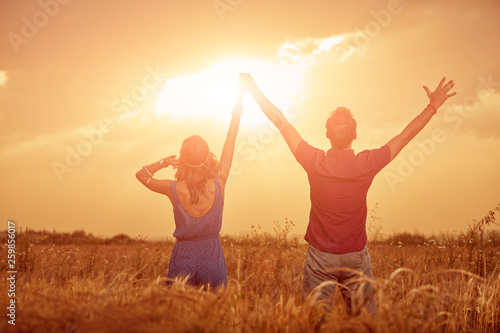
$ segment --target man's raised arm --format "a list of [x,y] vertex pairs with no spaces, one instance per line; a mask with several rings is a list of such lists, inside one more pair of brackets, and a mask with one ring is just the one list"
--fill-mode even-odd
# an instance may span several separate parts
[[456,94],[456,92],[449,94],[448,93],[454,85],[452,79],[445,84],[446,78],[443,78],[434,92],[431,92],[425,85],[424,88],[429,98],[429,105],[415,118],[408,124],[400,134],[396,136],[387,143],[391,152],[391,161],[395,158],[404,147],[422,130],[432,117],[437,113],[437,109],[444,104],[445,101]]
[[288,121],[280,110],[269,101],[262,91],[258,88],[250,74],[241,74],[245,89],[253,95],[259,106],[266,116],[278,129],[284,138],[294,156],[298,145],[303,139],[297,131]]

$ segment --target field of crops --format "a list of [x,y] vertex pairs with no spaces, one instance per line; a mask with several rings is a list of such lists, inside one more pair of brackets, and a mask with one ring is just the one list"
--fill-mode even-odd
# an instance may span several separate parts
[[[164,285],[173,240],[151,242],[139,236],[134,240],[123,234],[110,239],[99,239],[80,231],[70,234],[18,230],[17,235],[17,279],[16,300],[17,308],[15,326],[8,324],[8,317],[3,316],[0,327],[3,332],[314,332],[500,332],[500,233],[488,227],[482,220],[471,225],[466,233],[451,232],[430,238],[417,234],[402,233],[372,240],[369,244],[376,284],[378,315],[373,319],[364,311],[353,317],[346,313],[340,293],[336,293],[333,311],[326,313],[310,299],[303,302],[301,294],[303,262],[307,244],[298,236],[291,236],[293,222],[275,223],[275,233],[270,235],[253,228],[243,237],[222,236],[221,241],[226,255],[229,283],[224,290],[202,290],[187,286],[181,280],[168,289]],[[3,310],[7,303],[7,280],[3,278],[0,285]],[[0,262],[3,272],[8,272],[5,237]]]

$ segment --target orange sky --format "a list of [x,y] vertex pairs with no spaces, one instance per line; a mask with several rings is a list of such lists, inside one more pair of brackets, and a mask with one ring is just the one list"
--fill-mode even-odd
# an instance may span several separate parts
[[[36,1],[0,1],[0,221],[16,220],[21,227],[62,231],[85,230],[101,237],[124,233],[158,238],[171,235],[174,229],[172,208],[167,198],[146,190],[133,176],[141,166],[178,152],[183,139],[192,134],[202,135],[219,157],[232,110],[220,110],[218,99],[232,100],[232,91],[208,95],[195,89],[182,92],[178,104],[170,104],[170,111],[158,115],[158,106],[168,84],[175,85],[187,78],[187,87],[200,78],[217,78],[228,59],[246,59],[262,65],[253,73],[258,84],[284,110],[307,142],[328,150],[324,127],[328,112],[339,106],[349,107],[358,121],[358,138],[354,144],[355,151],[380,147],[395,135],[428,104],[422,84],[434,88],[443,75],[455,79],[458,95],[447,102],[430,124],[402,153],[375,178],[368,196],[369,209],[379,202],[378,224],[384,232],[417,230],[429,233],[464,229],[472,219],[479,219],[500,202],[500,114],[500,2],[492,0],[468,1],[374,1],[356,2],[324,0],[308,1],[286,0],[155,1],[40,0]],[[306,174],[295,161],[285,143],[267,121],[256,126],[251,120],[256,109],[247,95],[235,156],[235,168],[227,187],[223,228],[224,233],[248,232],[253,224],[272,232],[273,221],[288,218],[295,222],[295,233],[304,234],[310,206]],[[237,73],[248,68],[226,67],[225,74]],[[159,172],[157,178],[174,176],[171,169]],[[299,67],[302,74],[290,78],[286,75]],[[294,92],[288,86],[295,79],[298,83]],[[192,107],[181,110],[182,99]]]

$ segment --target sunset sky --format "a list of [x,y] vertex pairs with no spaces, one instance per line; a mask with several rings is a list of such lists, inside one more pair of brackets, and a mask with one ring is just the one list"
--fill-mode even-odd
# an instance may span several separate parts
[[[500,2],[496,0],[419,1],[255,0],[120,0],[107,1],[95,0],[0,1],[0,221],[14,220],[23,228],[67,232],[83,230],[106,238],[120,233],[153,238],[170,237],[175,227],[170,200],[143,187],[134,176],[141,167],[178,152],[183,139],[195,133],[204,137],[219,158],[230,118],[239,72],[250,72],[266,95],[284,112],[306,141],[326,151],[330,145],[325,136],[325,122],[329,112],[342,105],[351,109],[358,123],[358,137],[353,146],[355,152],[382,146],[401,131],[429,102],[422,85],[434,89],[443,76],[454,80],[457,95],[448,101],[420,134],[375,179],[368,194],[368,208],[378,205],[376,226],[386,233],[401,231],[433,233],[465,229],[473,219],[479,219],[500,202]],[[226,189],[223,234],[247,233],[255,224],[272,233],[273,221],[290,219],[296,224],[293,233],[305,234],[310,207],[307,177],[276,130],[261,114],[250,95],[246,95],[231,177]],[[156,178],[174,177],[173,169],[158,171]]]

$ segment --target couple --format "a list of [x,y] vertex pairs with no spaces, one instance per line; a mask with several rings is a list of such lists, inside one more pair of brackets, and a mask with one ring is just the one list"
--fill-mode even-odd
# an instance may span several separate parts
[[[198,136],[190,136],[182,143],[179,160],[174,154],[144,167],[136,173],[137,179],[150,190],[166,195],[172,202],[176,227],[173,235],[177,240],[171,254],[167,276],[167,286],[177,277],[187,277],[188,284],[197,285],[223,286],[227,284],[226,264],[219,236],[221,229],[225,187],[231,167],[236,137],[242,112],[241,101],[245,91],[251,93],[266,116],[278,128],[296,159],[306,171],[310,186],[311,209],[305,240],[309,243],[304,264],[303,291],[304,300],[314,290],[316,299],[331,308],[336,284],[340,284],[346,307],[349,313],[357,312],[363,305],[373,317],[376,313],[376,306],[371,285],[363,283],[359,273],[373,280],[370,256],[366,247],[367,239],[365,226],[367,215],[366,195],[374,176],[385,166],[421,131],[447,99],[457,93],[449,93],[454,83],[443,78],[433,93],[424,85],[430,103],[402,131],[381,148],[354,153],[351,142],[357,137],[356,122],[348,108],[340,107],[332,112],[326,122],[326,135],[332,147],[326,153],[308,144],[275,106],[265,96],[249,74],[240,74],[237,100],[219,162],[204,140]],[[175,180],[158,180],[153,177],[154,173],[169,166],[176,168]],[[324,283],[320,288],[315,288],[327,280],[334,283]],[[362,296],[359,301],[355,294]]]

